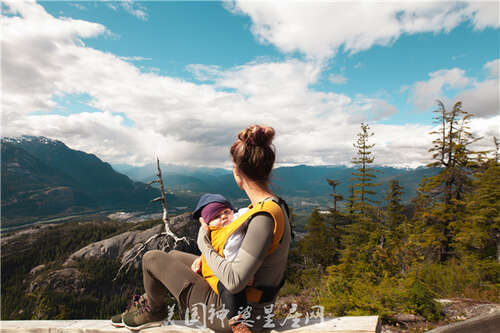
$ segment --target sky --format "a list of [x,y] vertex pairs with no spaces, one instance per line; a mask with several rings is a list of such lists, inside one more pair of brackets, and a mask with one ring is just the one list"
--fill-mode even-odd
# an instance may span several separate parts
[[141,1],[37,1],[1,2],[1,136],[38,135],[60,140],[72,148],[91,153],[112,164],[142,165],[152,163],[157,155],[163,163],[197,166],[231,167],[229,148],[240,130],[252,124],[274,126],[277,165],[350,165],[355,153],[353,145],[362,122],[368,124],[374,134],[370,139],[376,164],[397,167],[418,167],[429,162],[433,137],[430,133],[437,125],[432,121],[437,99],[450,108],[460,100],[465,111],[472,113],[471,132],[481,139],[475,149],[493,149],[493,136],[500,137],[500,22],[498,1],[361,1],[207,1],[203,2]]

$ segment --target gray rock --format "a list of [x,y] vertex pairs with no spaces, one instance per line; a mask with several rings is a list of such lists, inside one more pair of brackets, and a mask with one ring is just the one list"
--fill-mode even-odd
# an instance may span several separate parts
[[45,269],[46,266],[44,264],[40,264],[42,265],[39,265],[33,268],[29,273],[31,276],[35,276],[36,275],[44,269]]
[[[88,245],[70,255],[63,266],[72,266],[75,261],[79,259],[97,259],[101,258],[118,259],[122,260],[134,246],[144,242],[153,236],[164,231],[164,225],[160,224],[143,231],[131,231],[97,242]],[[171,227],[173,232],[179,237],[186,236],[189,243],[182,242],[178,243],[175,249],[192,253],[197,253],[196,239],[199,228],[199,222],[192,220],[190,212],[171,218]],[[148,243],[147,250],[160,249],[160,238]],[[167,247],[166,251],[171,250]]]
[[28,290],[31,293],[41,289],[49,289],[58,292],[62,292],[76,294],[84,292],[82,285],[82,274],[77,269],[73,268],[62,268],[64,269],[57,270],[50,272],[45,278],[43,273],[34,280],[31,283]]
[[401,314],[397,314],[392,317],[395,320],[402,323],[421,322],[425,321],[425,318],[419,315],[411,314],[407,314],[403,313]]
[[77,267],[77,262],[75,260],[71,259],[68,258],[61,266],[64,267]]

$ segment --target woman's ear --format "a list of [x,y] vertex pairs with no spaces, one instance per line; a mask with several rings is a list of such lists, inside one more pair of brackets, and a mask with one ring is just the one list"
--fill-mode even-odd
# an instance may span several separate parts
[[243,183],[243,178],[239,169],[236,164],[233,164],[233,173],[234,179],[237,185],[240,189],[243,189],[242,185]]

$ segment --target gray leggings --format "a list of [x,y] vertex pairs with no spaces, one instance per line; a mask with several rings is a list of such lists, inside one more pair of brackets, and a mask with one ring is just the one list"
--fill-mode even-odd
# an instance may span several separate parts
[[[217,312],[222,306],[220,298],[211,288],[204,278],[191,270],[191,265],[197,256],[184,252],[173,250],[167,253],[157,250],[153,250],[146,253],[143,257],[142,261],[144,288],[150,303],[153,308],[159,308],[164,306],[164,299],[170,294],[176,298],[179,303],[181,314],[187,309],[192,310],[194,305],[199,303],[205,304],[207,310],[203,310],[203,306],[197,305],[199,315],[202,317],[205,313],[208,318],[209,313],[208,309],[213,304]],[[206,326],[218,332],[231,332],[227,319],[223,318],[223,327],[220,319],[215,317],[211,323],[207,318],[206,322]]]

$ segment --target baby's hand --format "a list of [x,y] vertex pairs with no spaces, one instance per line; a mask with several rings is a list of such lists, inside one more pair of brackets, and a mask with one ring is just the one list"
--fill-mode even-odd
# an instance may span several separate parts
[[201,256],[197,258],[193,261],[191,268],[195,273],[201,273]]
[[202,218],[204,217],[200,217],[199,220],[201,227],[206,230],[209,230],[208,225],[208,223]]

